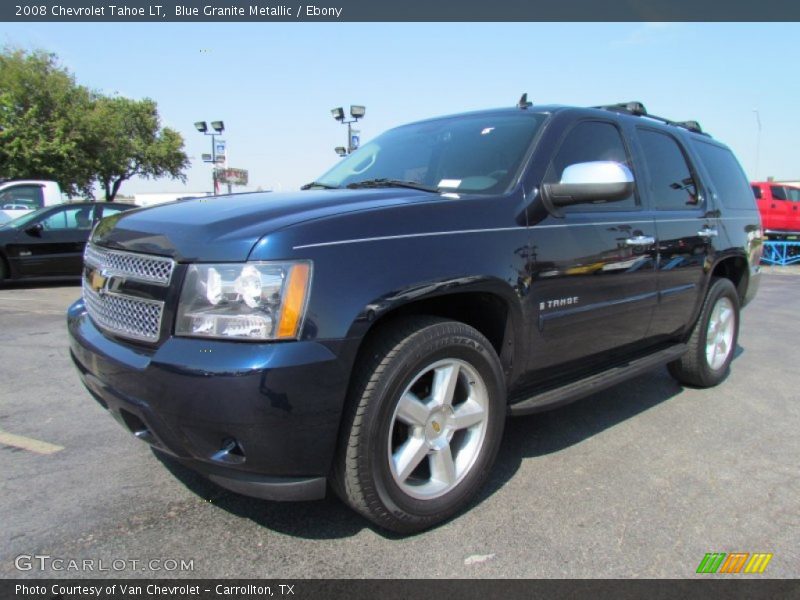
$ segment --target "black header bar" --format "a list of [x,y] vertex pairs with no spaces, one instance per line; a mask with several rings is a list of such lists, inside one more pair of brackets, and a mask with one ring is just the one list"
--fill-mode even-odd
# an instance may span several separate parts
[[306,21],[353,22],[544,22],[567,21],[619,22],[654,21],[748,21],[759,22],[782,21],[800,21],[800,3],[796,0],[663,0],[492,0],[399,0],[390,2],[383,0],[311,0],[313,4],[305,4],[304,0],[91,0],[5,0],[0,5],[0,21],[53,22],[298,22]]
[[751,579],[710,575],[703,579],[683,580],[383,580],[192,580],[188,579],[154,580],[138,579],[0,580],[0,598],[20,600],[149,600],[179,598],[183,600],[237,599],[242,600],[372,600],[379,598],[386,600],[486,600],[490,598],[536,600],[624,600],[633,599],[664,600],[694,598],[736,600],[787,599],[800,597],[800,581]]

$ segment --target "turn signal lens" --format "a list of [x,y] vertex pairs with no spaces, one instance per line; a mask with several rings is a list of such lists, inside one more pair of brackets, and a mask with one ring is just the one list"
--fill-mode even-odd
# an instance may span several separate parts
[[280,339],[293,338],[297,337],[304,312],[310,273],[309,263],[299,263],[292,266],[287,285],[280,320],[276,337]]

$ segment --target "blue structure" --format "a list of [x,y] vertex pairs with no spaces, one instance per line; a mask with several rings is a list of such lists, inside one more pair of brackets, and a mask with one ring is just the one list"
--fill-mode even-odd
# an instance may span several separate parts
[[800,263],[800,241],[778,241],[770,240],[763,243],[764,251],[761,260],[762,264],[767,264],[783,266]]

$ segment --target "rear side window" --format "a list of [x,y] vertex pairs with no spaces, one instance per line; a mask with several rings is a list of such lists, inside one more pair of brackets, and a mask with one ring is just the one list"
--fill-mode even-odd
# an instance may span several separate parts
[[[749,183],[742,169],[734,155],[729,149],[712,144],[697,140],[693,140],[693,145],[710,176],[713,190],[723,207],[734,209],[754,209],[753,195],[747,192]],[[755,196],[760,199],[760,188]],[[754,185],[752,189],[758,189]]]
[[103,218],[111,216],[117,214],[126,210],[129,210],[127,206],[102,205],[102,216]]
[[770,186],[771,194],[772,192],[773,199],[778,200],[789,200],[786,193],[786,189],[782,186]]
[[682,150],[671,136],[657,131],[646,129],[638,129],[638,135],[650,177],[650,192],[654,200],[655,208],[659,210],[683,210],[695,207],[698,203],[698,193],[696,183]]
[[751,186],[751,188],[756,199],[762,199],[762,195],[761,188],[757,186]]

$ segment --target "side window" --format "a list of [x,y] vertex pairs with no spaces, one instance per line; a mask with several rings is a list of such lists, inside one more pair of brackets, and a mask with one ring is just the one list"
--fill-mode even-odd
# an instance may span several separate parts
[[[544,183],[556,183],[560,181],[565,168],[574,164],[597,161],[616,161],[631,169],[631,163],[620,133],[616,126],[608,122],[590,121],[584,121],[576,125],[566,136],[552,160],[545,176]],[[597,204],[584,204],[564,208],[568,211],[603,210],[629,210],[637,207],[636,196],[632,195],[626,199],[618,202]]]
[[83,229],[87,230],[91,229],[92,223],[92,215],[93,207],[88,206],[82,207],[72,207],[56,211],[41,221],[45,230]]
[[756,199],[762,199],[762,195],[761,188],[758,186],[751,186],[751,188]]
[[747,192],[749,184],[745,174],[732,152],[727,148],[703,141],[693,139],[691,143],[696,152],[707,171],[715,196],[724,207],[734,209],[755,209],[752,194]]
[[684,210],[695,206],[699,203],[697,186],[684,155],[677,143],[671,136],[660,132],[648,129],[638,129],[638,135],[650,177],[650,192],[654,200],[655,208],[659,210]]
[[43,195],[41,187],[36,185],[18,185],[4,191],[0,195],[0,208],[5,209],[37,209],[43,207]]
[[800,202],[800,188],[786,187],[785,189],[789,199],[795,202]]
[[127,207],[115,206],[108,204],[102,205],[102,216],[103,218],[112,216],[124,211],[127,210]]
[[773,199],[778,200],[789,200],[786,193],[786,189],[782,186],[770,186],[771,194],[772,192]]

